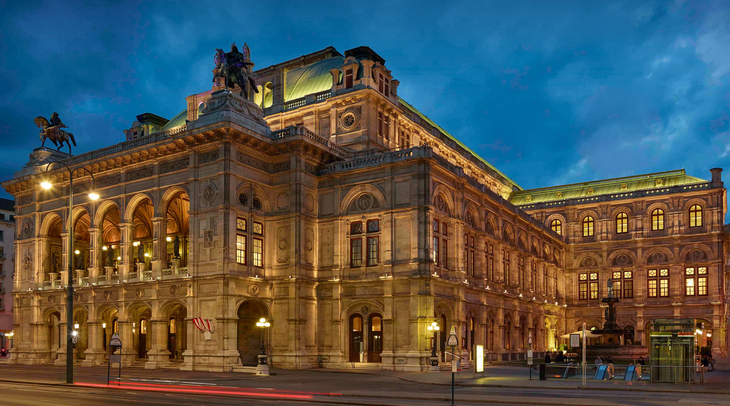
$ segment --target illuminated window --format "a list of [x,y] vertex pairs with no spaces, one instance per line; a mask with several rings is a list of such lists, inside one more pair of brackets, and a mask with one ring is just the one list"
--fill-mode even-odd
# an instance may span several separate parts
[[537,264],[534,260],[532,261],[531,262],[531,276],[530,283],[532,292],[536,291],[537,285]]
[[518,277],[517,285],[521,287],[523,287],[525,276],[524,278],[525,268],[524,258],[522,255],[518,255],[518,270],[517,279]]
[[555,219],[551,221],[550,226],[551,230],[560,235],[562,235],[562,223],[560,220],[556,219]]
[[140,322],[140,334],[146,334],[147,332],[147,320],[145,319],[141,319]]
[[583,219],[582,223],[583,235],[585,237],[593,236],[594,234],[594,218],[591,216],[587,216]]
[[616,232],[617,234],[626,233],[628,232],[628,217],[627,213],[624,212],[620,213],[616,216]]
[[543,294],[547,295],[548,291],[548,267],[544,265],[543,266]]
[[381,231],[380,230],[379,227],[379,220],[375,219],[377,220],[368,220],[367,223],[367,231],[368,233]]
[[243,218],[237,218],[236,225],[237,230],[236,241],[236,260],[238,264],[246,265],[247,241],[247,237],[245,233],[247,230],[247,220]]
[[253,234],[259,235],[263,235],[263,224],[259,222],[254,222],[253,230]]
[[669,269],[649,269],[647,272],[648,289],[647,291],[648,297],[669,297]]
[[253,266],[258,267],[263,267],[263,239],[258,238],[254,238],[253,241],[253,259],[252,257]]
[[379,244],[378,237],[367,237],[367,266],[373,266],[378,264],[378,260],[379,254],[378,248]]
[[686,289],[685,294],[688,296],[694,296],[695,294],[695,279],[693,278],[686,278],[686,286],[685,284]]
[[689,213],[690,227],[698,227],[702,226],[702,207],[699,205],[694,205],[690,207]]
[[599,290],[598,279],[598,273],[590,273],[590,281],[589,286],[590,298],[591,300],[598,299]]
[[390,80],[381,73],[379,73],[378,88],[379,92],[387,97],[388,95],[389,97],[390,87]]
[[651,215],[652,223],[652,229],[653,231],[662,230],[664,229],[664,211],[661,209],[657,209],[653,210]]

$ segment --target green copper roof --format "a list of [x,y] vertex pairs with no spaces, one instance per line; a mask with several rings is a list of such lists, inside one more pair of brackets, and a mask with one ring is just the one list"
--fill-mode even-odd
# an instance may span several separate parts
[[503,177],[513,186],[521,190],[522,188],[496,168],[477,154],[475,153],[464,144],[415,108],[398,96],[398,100],[402,106],[406,108],[415,114],[445,135],[467,151],[473,155],[487,166]]
[[286,74],[286,80],[285,101],[288,101],[304,97],[308,95],[332,89],[332,77],[329,70],[336,68],[337,69],[341,68],[345,58],[338,56],[332,58],[328,58],[310,65],[290,70]]
[[545,202],[558,201],[574,198],[580,198],[604,195],[625,193],[642,190],[648,190],[666,188],[676,186],[708,182],[706,180],[686,175],[684,169],[650,174],[580,183],[543,188],[518,191],[512,193],[509,200],[513,204],[518,206]]
[[181,126],[185,124],[186,124],[187,114],[187,110],[184,110],[178,114],[165,124],[165,126],[159,131],[166,131],[166,130]]

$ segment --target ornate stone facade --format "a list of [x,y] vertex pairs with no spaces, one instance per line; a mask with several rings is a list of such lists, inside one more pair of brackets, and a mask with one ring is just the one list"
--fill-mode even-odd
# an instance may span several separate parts
[[[17,249],[31,256],[32,270],[18,268],[14,287],[16,347],[12,362],[33,364],[64,361],[65,302],[63,284],[67,272],[75,272],[74,321],[81,336],[75,352],[85,366],[104,363],[106,341],[117,331],[124,342],[123,363],[154,368],[176,366],[188,370],[236,371],[255,364],[262,332],[254,325],[263,316],[272,323],[264,338],[272,366],[290,368],[359,366],[403,370],[427,370],[433,337],[426,328],[435,320],[442,326],[440,349],[453,325],[461,341],[457,350],[469,361],[473,344],[484,344],[489,361],[523,359],[530,335],[537,355],[558,345],[558,337],[572,330],[584,311],[574,296],[575,252],[573,241],[550,229],[547,215],[536,208],[520,209],[509,201],[520,187],[404,101],[383,59],[365,46],[342,54],[331,48],[255,72],[261,90],[253,101],[241,99],[237,91],[213,90],[187,97],[188,108],[156,131],[107,148],[72,157],[57,157],[72,166],[83,166],[95,174],[99,202],[76,196],[72,218],[66,214],[68,179],[62,171],[51,172],[55,188],[44,192],[38,186],[41,166],[31,163],[3,186],[23,202],[16,210],[19,227]],[[194,316],[211,319],[216,328],[209,340],[192,325]],[[76,254],[68,252],[67,221],[73,221]],[[601,268],[611,254],[588,255]],[[69,270],[70,254],[85,259]],[[638,242],[624,241],[636,259]],[[724,211],[713,200],[714,216]],[[89,179],[74,179],[79,184],[91,184]]]

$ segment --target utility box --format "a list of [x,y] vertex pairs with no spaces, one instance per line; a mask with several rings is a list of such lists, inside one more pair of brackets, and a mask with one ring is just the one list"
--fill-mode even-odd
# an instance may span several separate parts
[[650,357],[651,381],[663,383],[686,383],[695,381],[695,363],[694,352],[695,346],[694,319],[658,319],[653,321],[653,326],[650,336]]

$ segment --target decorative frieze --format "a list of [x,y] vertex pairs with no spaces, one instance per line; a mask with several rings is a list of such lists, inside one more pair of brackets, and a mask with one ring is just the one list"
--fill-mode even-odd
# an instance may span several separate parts
[[135,181],[147,177],[154,175],[154,169],[151,165],[147,167],[141,168],[133,171],[127,172],[126,177],[126,181]]
[[115,185],[117,185],[121,183],[121,174],[114,174],[116,175],[112,175],[98,179],[96,182],[96,186],[99,188],[109,187]]
[[185,158],[174,161],[170,161],[160,164],[159,171],[160,174],[168,173],[187,168],[189,165],[189,158],[185,156]]
[[218,149],[210,151],[201,153],[199,156],[199,160],[198,161],[200,165],[207,163],[215,161],[219,159],[219,152]]
[[252,157],[237,150],[237,160],[242,163],[264,171],[271,173],[272,171],[271,164],[265,162]]
[[18,205],[21,206],[27,205],[32,203],[33,201],[33,196],[32,194],[29,194],[21,196],[18,199]]

